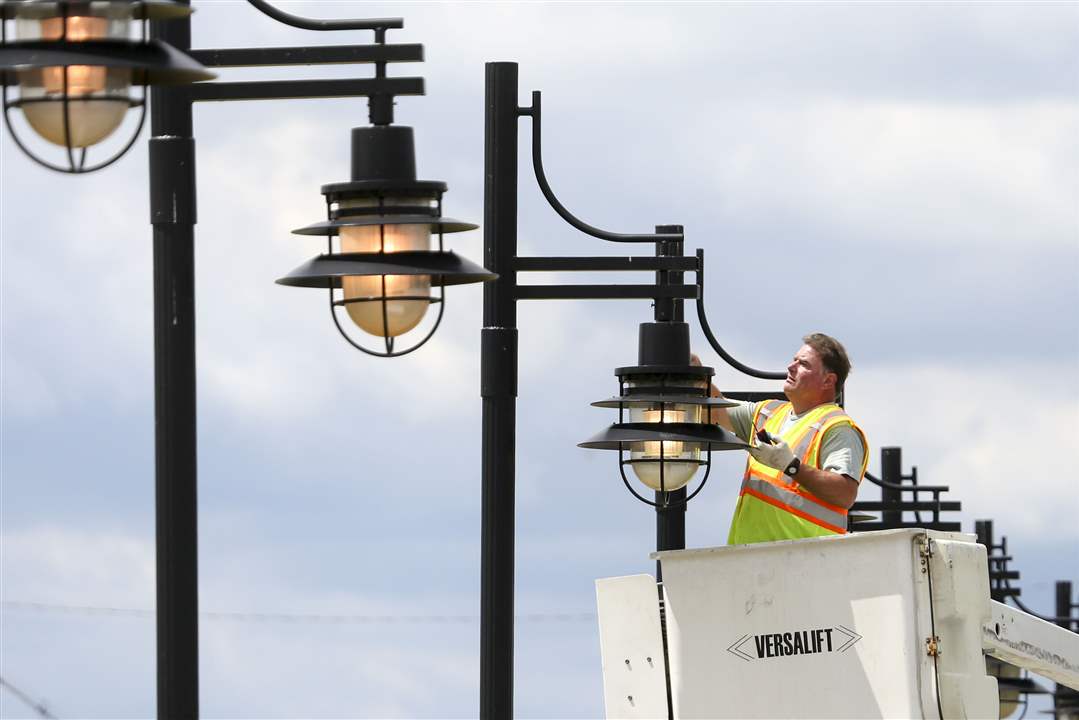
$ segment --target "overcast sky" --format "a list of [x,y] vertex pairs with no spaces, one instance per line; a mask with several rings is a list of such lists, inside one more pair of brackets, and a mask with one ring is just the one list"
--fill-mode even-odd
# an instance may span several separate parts
[[[826,331],[845,341],[854,362],[847,407],[868,434],[875,473],[881,446],[899,446],[923,483],[950,485],[966,529],[989,517],[1008,539],[1028,605],[1050,614],[1054,580],[1079,578],[1075,457],[1079,451],[1079,4],[466,4],[282,3],[290,11],[321,17],[405,17],[389,41],[424,43],[426,63],[391,67],[390,75],[426,77],[427,97],[399,99],[396,121],[416,128],[419,176],[447,182],[446,215],[482,222],[484,61],[519,61],[522,105],[533,88],[543,90],[545,167],[561,201],[586,221],[614,231],[647,232],[656,224],[685,224],[688,250],[706,249],[708,318],[724,346],[749,365],[780,370],[808,330]],[[478,710],[481,288],[451,288],[443,325],[427,348],[393,361],[362,356],[336,335],[322,293],[272,284],[323,246],[288,231],[322,219],[321,184],[348,179],[348,129],[367,122],[364,100],[221,104],[196,108],[199,217],[197,236],[201,706],[205,717],[469,717]],[[63,717],[144,717],[154,714],[154,592],[152,263],[144,140],[114,167],[90,176],[63,178],[23,158],[5,131],[0,141],[2,193],[2,676]],[[648,302],[523,302],[519,309],[521,374],[518,408],[516,710],[520,717],[592,717],[602,715],[601,673],[594,610],[594,578],[651,571],[655,515],[622,487],[612,455],[575,447],[614,419],[588,403],[617,392],[613,369],[636,359],[636,325],[652,317]],[[370,43],[371,32],[328,36],[281,27],[239,1],[196,1],[195,47]],[[624,250],[576,233],[547,208],[532,178],[521,121],[520,254],[617,254]],[[723,456],[686,519],[691,548],[724,544],[744,457]],[[707,348],[692,318],[695,347],[726,390],[775,387],[736,374]],[[481,232],[448,236],[453,250],[482,262]],[[33,716],[12,693],[0,692],[0,715]],[[307,77],[367,76],[362,67],[306,70]],[[229,72],[229,79],[283,76],[272,72]]]

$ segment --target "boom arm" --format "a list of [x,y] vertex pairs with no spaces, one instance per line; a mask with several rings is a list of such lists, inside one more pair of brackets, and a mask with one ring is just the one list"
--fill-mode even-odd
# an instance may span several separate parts
[[983,627],[983,651],[987,654],[1016,666],[1024,668],[1079,691],[1079,635],[1068,630],[996,601],[990,601],[992,616],[990,622]]

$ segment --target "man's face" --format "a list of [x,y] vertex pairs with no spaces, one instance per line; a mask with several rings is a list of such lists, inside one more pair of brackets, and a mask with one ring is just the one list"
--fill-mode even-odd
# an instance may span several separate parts
[[797,399],[827,401],[834,399],[836,375],[826,370],[818,353],[811,346],[803,345],[796,353],[787,368],[787,377],[783,386],[784,393],[793,401]]

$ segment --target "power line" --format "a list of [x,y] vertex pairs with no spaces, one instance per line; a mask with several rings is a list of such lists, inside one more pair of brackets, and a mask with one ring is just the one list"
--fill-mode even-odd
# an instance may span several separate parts
[[43,702],[35,702],[29,695],[13,685],[0,676],[0,687],[6,688],[13,694],[36,712],[41,718],[45,718],[49,720],[56,720],[56,717],[50,713]]
[[[412,615],[356,614],[288,613],[233,612],[204,611],[199,613],[200,617],[210,620],[227,620],[247,622],[310,624],[352,624],[363,625],[386,624],[467,624],[478,623],[479,615]],[[29,601],[5,600],[1,602],[5,608],[42,612],[151,618],[156,615],[155,611],[147,609],[59,604]],[[517,615],[515,619],[521,622],[589,622],[597,620],[595,612],[581,612],[573,613],[562,612],[558,613],[533,613]]]

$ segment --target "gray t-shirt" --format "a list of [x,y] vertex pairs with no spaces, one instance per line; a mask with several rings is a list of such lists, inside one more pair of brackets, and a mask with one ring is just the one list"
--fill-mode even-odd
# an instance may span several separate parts
[[[858,481],[866,449],[859,433],[846,424],[831,427],[825,434],[821,442],[820,455],[823,459],[821,469],[839,473]],[[753,416],[756,404],[739,402],[739,406],[728,408],[728,412],[735,434],[745,442],[750,442],[749,438],[753,428]],[[805,415],[796,415],[788,408],[786,417],[779,431],[783,433]]]

